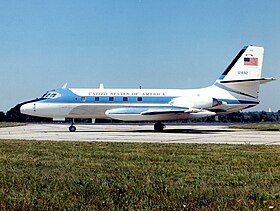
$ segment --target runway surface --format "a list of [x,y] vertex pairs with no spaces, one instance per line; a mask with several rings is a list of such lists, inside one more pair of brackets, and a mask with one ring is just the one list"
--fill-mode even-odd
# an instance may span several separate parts
[[153,132],[153,125],[139,125],[135,124],[127,125],[120,124],[114,125],[101,124],[87,125],[76,125],[78,131],[70,133],[68,130],[69,125],[61,124],[28,124],[28,125],[16,127],[0,128],[0,139],[11,139],[34,140],[66,141],[86,141],[109,142],[137,142],[160,143],[206,143],[229,144],[263,144],[276,145],[280,144],[280,131],[258,131],[248,130],[230,129],[226,126],[204,125],[167,125],[167,126],[164,132]]

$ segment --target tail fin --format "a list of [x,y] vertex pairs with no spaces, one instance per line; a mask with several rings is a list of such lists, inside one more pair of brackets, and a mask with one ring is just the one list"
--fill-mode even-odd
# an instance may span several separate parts
[[244,46],[223,73],[217,80],[215,84],[219,87],[227,90],[234,93],[249,97],[258,98],[259,89],[259,85],[262,83],[268,82],[275,79],[273,78],[261,78],[264,49],[263,47],[257,47],[252,45],[250,46]]

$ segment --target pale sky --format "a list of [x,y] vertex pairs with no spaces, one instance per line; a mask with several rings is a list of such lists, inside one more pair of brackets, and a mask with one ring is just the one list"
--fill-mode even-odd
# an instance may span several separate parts
[[261,103],[252,110],[269,110],[276,111],[280,109],[280,1],[276,0],[233,1],[229,0],[103,0],[96,1],[92,0],[50,0],[46,1],[34,0],[12,0],[6,1],[0,0],[0,84],[1,88],[0,97],[0,111],[7,111],[18,103],[41,96],[48,90],[60,87],[67,82],[69,87],[99,87],[99,83],[104,83],[105,88],[136,88],[140,85],[144,88],[198,88],[210,85],[216,80],[243,46],[252,44],[265,47],[263,70],[263,76],[268,77],[273,76],[279,80],[261,86],[260,95]]

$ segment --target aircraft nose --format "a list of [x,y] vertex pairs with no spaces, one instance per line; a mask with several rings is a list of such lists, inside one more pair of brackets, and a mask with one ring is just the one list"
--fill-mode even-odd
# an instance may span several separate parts
[[27,104],[23,104],[20,108],[20,112],[23,114],[31,115],[35,113],[36,111],[36,103],[25,103]]

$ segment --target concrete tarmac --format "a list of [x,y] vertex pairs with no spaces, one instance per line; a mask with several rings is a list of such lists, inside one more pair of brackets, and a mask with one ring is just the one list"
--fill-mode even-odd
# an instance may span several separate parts
[[162,132],[153,132],[153,125],[146,125],[130,124],[126,125],[122,124],[116,124],[114,125],[108,124],[76,125],[78,131],[70,133],[68,130],[69,125],[63,124],[28,124],[28,125],[16,127],[0,128],[0,139],[42,140],[55,141],[84,141],[107,142],[136,142],[159,143],[198,143],[235,144],[255,144],[278,145],[280,144],[280,131],[258,131],[250,130],[230,129],[226,126],[208,125],[167,125],[166,129]]

